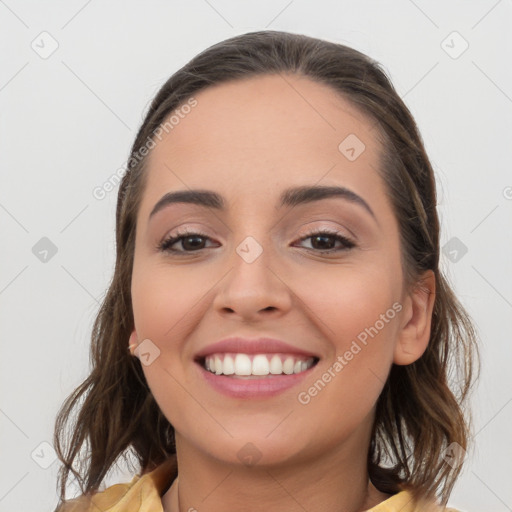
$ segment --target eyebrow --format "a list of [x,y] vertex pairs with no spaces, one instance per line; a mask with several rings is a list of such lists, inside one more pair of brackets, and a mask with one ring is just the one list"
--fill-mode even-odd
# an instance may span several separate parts
[[[340,198],[362,207],[377,221],[376,217],[372,209],[364,199],[354,192],[344,187],[332,186],[300,186],[284,190],[280,196],[278,206],[279,208],[288,207],[289,208],[330,198]],[[178,203],[186,203],[208,208],[212,208],[221,211],[226,211],[226,203],[223,197],[219,194],[213,191],[195,189],[197,190],[183,190],[166,193],[155,205],[149,216],[149,220],[159,211],[170,205]]]

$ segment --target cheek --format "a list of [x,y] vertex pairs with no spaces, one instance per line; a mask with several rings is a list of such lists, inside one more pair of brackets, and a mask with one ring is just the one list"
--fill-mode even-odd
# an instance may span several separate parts
[[155,351],[149,364],[144,364],[144,356],[141,357],[142,368],[149,388],[159,407],[170,423],[176,425],[190,401],[183,393],[183,388],[178,384],[184,380],[180,338],[183,320],[191,309],[187,298],[188,288],[182,286],[177,288],[175,275],[171,279],[170,273],[157,265],[146,263],[134,267],[131,291],[135,326],[139,343],[149,339],[154,345],[148,345]]
[[200,307],[200,301],[207,290],[205,283],[197,279],[197,274],[192,274],[179,269],[172,271],[168,266],[160,264],[147,264],[140,268],[135,268],[132,280],[132,297],[135,325],[139,338],[154,338],[162,343],[166,340],[173,339],[180,339],[177,335],[187,323],[187,317],[192,317],[196,308]]
[[[400,297],[399,279],[393,280],[394,272],[379,265],[361,267],[351,266],[322,269],[316,272],[307,272],[307,279],[293,279],[297,286],[294,290],[301,298],[311,313],[312,320],[319,326],[323,326],[323,332],[338,352],[342,352],[350,347],[350,342],[363,332],[360,338],[364,338],[364,333],[377,323],[378,334],[388,338],[394,331],[390,327],[392,318],[397,318],[392,306]],[[383,314],[386,322],[381,320]]]
[[[141,365],[148,384],[155,399],[169,421],[175,426],[181,426],[183,419],[188,417],[186,412],[195,406],[186,390],[191,385],[189,367],[192,355],[185,341],[198,323],[208,299],[207,292],[212,286],[200,272],[187,272],[178,265],[174,270],[164,263],[145,262],[134,267],[131,291],[135,325],[139,342],[149,338],[158,348],[158,356],[148,365]],[[196,417],[199,411],[193,410]]]
[[331,268],[326,276],[309,274],[308,282],[304,283],[301,294],[316,325],[328,342],[329,352],[322,364],[322,373],[309,380],[301,389],[302,395],[297,396],[298,402],[311,412],[313,418],[317,414],[322,414],[329,424],[336,426],[345,423],[356,425],[371,410],[384,386],[392,361],[400,310],[399,289],[390,276],[397,275],[377,266],[373,268],[367,267],[363,270],[344,268],[337,273]]

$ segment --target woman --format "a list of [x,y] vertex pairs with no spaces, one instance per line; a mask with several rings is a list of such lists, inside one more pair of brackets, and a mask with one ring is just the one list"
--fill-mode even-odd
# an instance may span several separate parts
[[[474,327],[439,269],[439,232],[434,174],[412,116],[377,63],[352,48],[296,34],[262,31],[237,36],[208,48],[172,76],[157,93],[136,138],[118,196],[116,265],[113,280],[93,328],[91,375],[65,402],[56,421],[55,446],[61,460],[61,500],[70,472],[78,479],[84,495],[63,505],[59,510],[201,511],[234,510],[417,511],[444,509],[461,467],[470,436],[470,420],[463,408],[473,381],[477,347]],[[119,457],[132,451],[141,467],[129,484],[118,484],[100,492],[102,480]],[[63,429],[76,406],[80,412],[69,441]],[[78,469],[72,467],[86,441],[89,455]],[[457,370],[456,388],[448,380],[448,371]]]

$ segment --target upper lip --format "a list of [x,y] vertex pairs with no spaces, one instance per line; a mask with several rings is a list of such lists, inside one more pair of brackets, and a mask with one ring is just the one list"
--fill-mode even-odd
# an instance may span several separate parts
[[195,359],[199,360],[209,355],[217,353],[238,353],[255,354],[278,353],[294,354],[302,356],[319,358],[316,354],[310,351],[302,349],[280,340],[266,337],[262,337],[254,339],[233,336],[219,341],[205,347],[196,354]]

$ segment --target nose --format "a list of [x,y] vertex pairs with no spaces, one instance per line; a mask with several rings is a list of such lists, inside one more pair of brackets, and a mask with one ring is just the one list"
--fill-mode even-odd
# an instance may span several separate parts
[[[249,322],[256,321],[262,316],[266,317],[270,314],[276,317],[281,316],[291,308],[293,294],[291,290],[288,277],[273,252],[259,244],[255,239],[250,239],[245,243],[240,244],[231,256],[228,269],[219,283],[213,303],[215,310],[222,315],[238,316],[241,320]],[[258,254],[257,258],[253,259]]]

